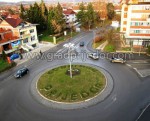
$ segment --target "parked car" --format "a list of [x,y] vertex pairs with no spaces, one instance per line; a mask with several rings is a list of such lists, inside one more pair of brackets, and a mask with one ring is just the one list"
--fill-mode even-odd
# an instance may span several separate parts
[[90,53],[88,56],[93,59],[96,60],[100,59],[99,58],[99,57],[98,53]]
[[124,63],[126,62],[124,59],[120,58],[113,58],[112,57],[111,62]]
[[14,74],[15,79],[16,78],[20,78],[25,75],[29,72],[29,69],[25,67],[20,69]]
[[84,42],[82,42],[84,41],[80,42],[80,46],[84,46]]
[[10,60],[14,60],[20,57],[19,54],[15,54],[17,53],[14,54],[10,56]]

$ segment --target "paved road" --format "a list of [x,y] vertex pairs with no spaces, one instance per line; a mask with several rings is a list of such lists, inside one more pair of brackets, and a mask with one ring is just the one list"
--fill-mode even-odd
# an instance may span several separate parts
[[[57,55],[51,56],[47,59],[40,59],[34,58],[30,61],[15,68],[6,74],[1,78],[0,87],[0,121],[78,121],[76,120],[83,121],[135,121],[135,120],[141,112],[141,110],[150,100],[150,93],[149,95],[150,90],[149,86],[150,84],[150,77],[142,78],[136,75],[138,74],[130,68],[124,64],[111,63],[106,59],[93,60],[89,58],[84,58],[82,54],[78,54],[78,57],[73,60],[73,63],[82,63],[93,64],[97,66],[101,67],[108,71],[113,78],[114,82],[114,86],[111,93],[104,101],[92,106],[86,108],[73,110],[60,110],[48,107],[44,105],[37,101],[31,93],[31,84],[34,78],[44,70],[51,67],[54,67],[61,64],[67,64],[69,59],[60,58],[60,56],[54,57]],[[73,39],[73,43],[74,43],[78,46],[80,41],[85,41],[85,47],[77,47],[77,53],[84,52],[90,52],[89,45],[93,37],[92,31],[87,33],[83,33],[79,36]],[[20,79],[15,79],[12,75],[16,69],[21,67],[25,65],[31,70],[29,74]],[[45,54],[52,53],[56,52],[57,54],[61,52],[66,54],[67,50],[62,48],[64,44],[62,44],[46,52]],[[8,73],[10,76],[5,77]],[[49,58],[54,58],[50,60]]]

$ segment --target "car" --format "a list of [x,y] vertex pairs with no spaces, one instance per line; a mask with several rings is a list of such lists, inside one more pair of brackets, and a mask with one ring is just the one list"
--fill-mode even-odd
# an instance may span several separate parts
[[16,78],[20,78],[25,75],[28,74],[29,70],[29,69],[25,67],[20,69],[14,74],[15,79]]
[[84,42],[82,42],[84,41],[80,42],[80,46],[84,46]]
[[111,62],[123,63],[127,62],[122,58],[113,58],[112,57]]
[[14,60],[20,57],[19,54],[16,53],[10,56],[10,60]]
[[99,55],[96,53],[90,53],[88,56],[93,59],[96,60],[100,59],[99,58]]

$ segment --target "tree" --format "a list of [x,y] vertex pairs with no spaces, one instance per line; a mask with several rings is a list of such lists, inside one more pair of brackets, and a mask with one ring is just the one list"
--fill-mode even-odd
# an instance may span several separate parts
[[115,14],[114,7],[112,3],[108,3],[107,6],[107,13],[108,19],[112,19],[111,20],[114,18]]
[[77,15],[77,19],[81,24],[83,27],[85,24],[85,18],[86,16],[84,3],[82,2],[79,6],[79,10],[81,10],[77,13],[76,17]]
[[60,33],[62,31],[62,27],[58,22],[57,24],[56,20],[52,20],[52,25],[54,29],[55,34],[56,33]]
[[49,34],[53,34],[54,33],[54,29],[52,25],[52,21],[54,16],[54,8],[52,7],[49,8],[48,16],[47,25],[47,29]]
[[10,8],[9,10],[8,8],[8,10],[11,15],[15,14],[15,11]]
[[146,48],[148,48],[148,52],[147,50],[148,54],[150,54],[150,45]]
[[5,61],[7,58],[7,56],[4,50],[2,52],[2,59]]
[[89,27],[89,30],[93,22],[94,25],[97,15],[96,17],[96,12],[94,10],[92,3],[89,3],[87,7],[86,18],[87,23]]
[[26,19],[26,12],[22,4],[20,6],[20,16],[22,19]]
[[63,10],[60,4],[58,3],[56,7],[50,7],[48,14],[48,20],[47,24],[48,26],[48,30],[50,30],[49,32],[50,34],[53,33],[51,34],[56,33],[60,33],[64,28],[65,30],[66,25],[63,13]]

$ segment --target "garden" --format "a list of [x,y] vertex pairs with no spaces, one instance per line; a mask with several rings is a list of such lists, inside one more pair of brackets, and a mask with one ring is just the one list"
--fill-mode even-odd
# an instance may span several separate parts
[[83,101],[91,98],[96,96],[97,95],[104,89],[106,82],[105,76],[98,70],[94,68],[88,66],[80,65],[72,65],[72,72],[73,76],[71,79],[70,74],[69,65],[65,65],[67,66],[61,66],[48,71],[42,75],[39,79],[37,83],[37,88],[40,94],[44,96],[46,98],[50,100],[61,102],[66,102],[70,103]]

